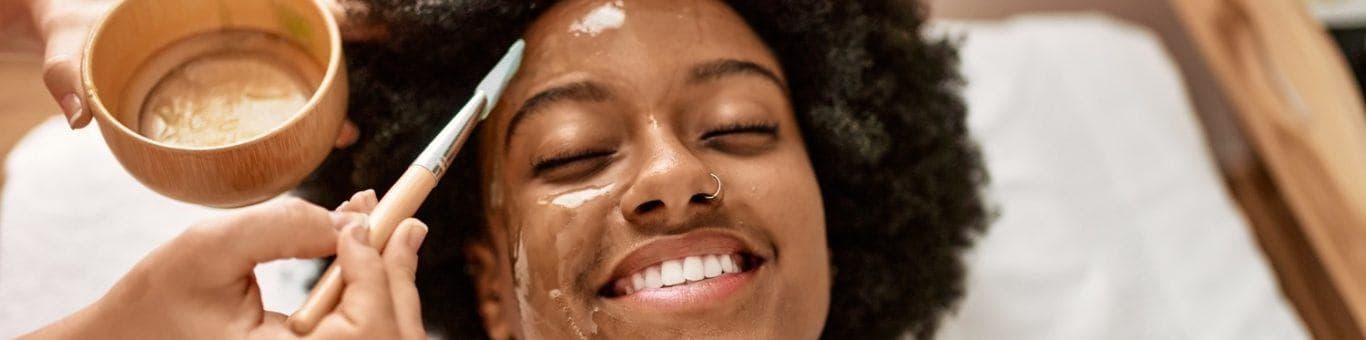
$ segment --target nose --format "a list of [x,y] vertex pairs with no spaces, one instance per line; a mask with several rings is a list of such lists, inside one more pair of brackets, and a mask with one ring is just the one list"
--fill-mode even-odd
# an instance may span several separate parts
[[641,228],[666,229],[686,227],[687,221],[697,214],[714,208],[720,204],[720,198],[712,196],[719,188],[705,164],[693,153],[685,147],[676,143],[660,143],[650,154],[632,184],[623,195],[621,203],[622,213],[629,222]]

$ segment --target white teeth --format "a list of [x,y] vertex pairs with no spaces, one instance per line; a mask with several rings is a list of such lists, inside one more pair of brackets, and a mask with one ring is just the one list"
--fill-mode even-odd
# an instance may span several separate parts
[[644,275],[641,273],[636,273],[631,276],[631,283],[634,290],[637,291],[644,289],[646,286],[646,281]]
[[669,286],[679,284],[684,282],[683,270],[682,263],[677,260],[669,260],[663,262],[660,269],[661,275],[661,280],[664,286]]
[[650,266],[645,272],[645,289],[657,289],[662,287],[663,285],[661,278],[660,267],[658,266]]
[[728,273],[740,273],[741,269],[735,254],[709,254],[707,255],[688,256],[681,259],[667,260],[615,281],[615,288],[621,295],[628,295],[638,292],[705,280],[721,276]]
[[717,256],[715,255],[708,255],[703,258],[704,274],[706,278],[713,278],[719,276],[722,272],[722,268]]
[[683,259],[683,277],[689,281],[700,281],[705,278],[703,263],[701,257],[695,256],[689,256]]

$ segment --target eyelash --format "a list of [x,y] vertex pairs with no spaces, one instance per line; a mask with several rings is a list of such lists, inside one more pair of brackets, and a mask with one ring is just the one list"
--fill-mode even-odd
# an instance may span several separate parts
[[592,149],[588,150],[564,152],[559,154],[538,159],[532,162],[533,173],[538,175],[542,173],[577,161],[609,156],[615,154],[615,151],[609,150],[599,150]]
[[723,135],[741,133],[753,133],[776,134],[777,130],[777,124],[768,122],[749,122],[745,123],[737,123],[725,125],[705,132],[701,137],[702,140],[708,140]]
[[[547,171],[579,161],[614,155],[616,151],[601,149],[590,149],[578,151],[570,151],[538,159],[532,162],[533,173],[539,175]],[[700,138],[706,140],[729,134],[748,133],[777,134],[777,124],[766,122],[749,122],[747,123],[736,123],[726,125],[707,131]]]

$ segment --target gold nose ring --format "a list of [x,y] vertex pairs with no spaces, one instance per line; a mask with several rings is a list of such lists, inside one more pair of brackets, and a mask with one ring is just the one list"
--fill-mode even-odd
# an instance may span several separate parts
[[715,192],[711,194],[703,197],[707,200],[714,200],[720,196],[723,187],[720,179],[717,175],[713,173],[708,174],[713,178],[716,183],[717,188],[716,188]]

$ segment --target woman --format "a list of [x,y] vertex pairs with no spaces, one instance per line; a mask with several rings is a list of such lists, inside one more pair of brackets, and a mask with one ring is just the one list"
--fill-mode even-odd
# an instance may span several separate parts
[[[923,41],[918,33],[923,14],[915,4],[901,1],[628,1],[572,0],[559,2],[370,2],[371,18],[390,28],[387,41],[347,45],[354,92],[351,118],[364,130],[358,144],[335,154],[300,191],[316,203],[333,205],[357,189],[388,186],[405,164],[440,127],[511,40],[524,36],[528,44],[523,66],[493,114],[481,124],[479,135],[418,215],[433,226],[416,275],[428,331],[453,337],[711,337],[779,338],[932,336],[939,317],[962,294],[960,252],[988,222],[977,192],[985,177],[965,128],[950,45]],[[733,258],[741,272],[683,279],[667,273],[706,266],[708,255]],[[663,282],[648,282],[657,270]]]
[[[260,317],[258,304],[215,314],[168,314],[141,301],[155,295],[168,305],[191,306],[203,291],[179,287],[180,295],[146,291],[148,278],[176,281],[176,268],[205,270],[194,257],[177,257],[173,251],[220,244],[254,225],[256,235],[313,230],[307,235],[276,235],[323,242],[265,242],[238,257],[259,261],[282,256],[319,255],[336,245],[343,268],[361,268],[348,279],[348,289],[325,334],[362,337],[419,336],[411,281],[413,248],[422,243],[415,279],[425,331],[453,338],[721,337],[744,338],[932,337],[939,318],[962,295],[960,254],[988,221],[977,190],[986,178],[966,130],[951,45],[922,41],[918,31],[923,14],[915,4],[898,1],[778,1],[766,2],[577,0],[512,3],[502,1],[408,2],[375,0],[362,21],[382,24],[382,39],[347,44],[353,91],[351,118],[362,129],[355,146],[336,152],[299,193],[328,206],[352,197],[340,210],[367,211],[375,196],[354,190],[388,186],[453,111],[510,42],[524,36],[528,45],[522,68],[480,131],[418,215],[432,227],[406,222],[381,256],[348,237],[357,227],[332,232],[347,220],[305,203],[259,208],[191,232],[148,257],[100,302],[37,335],[90,334],[105,327],[179,331],[181,335],[248,329],[242,334],[280,336],[279,315]],[[231,262],[238,279],[199,285],[232,292],[246,286],[248,299],[215,299],[219,305],[251,300],[249,262]],[[165,319],[128,316],[158,310]]]

